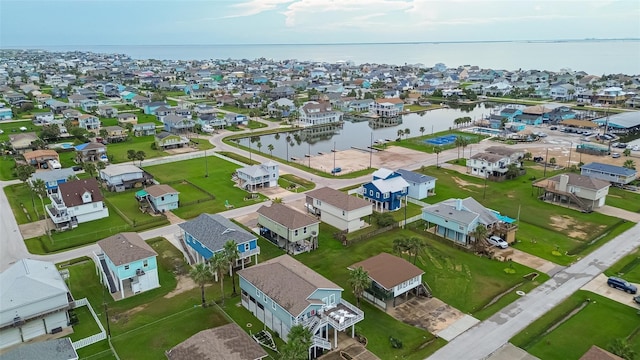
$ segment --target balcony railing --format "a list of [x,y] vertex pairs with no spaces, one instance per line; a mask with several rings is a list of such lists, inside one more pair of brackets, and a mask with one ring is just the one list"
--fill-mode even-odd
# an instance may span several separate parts
[[247,251],[241,252],[241,258],[245,258],[249,257],[253,255],[260,254],[260,248],[259,246],[255,246],[257,247],[253,249]]
[[[341,300],[341,302],[334,308],[329,309],[325,309],[321,315],[323,320],[325,320],[338,330],[341,331],[355,324],[364,319],[364,312],[351,304],[345,300]],[[340,310],[343,310],[353,316],[343,316],[340,318],[336,318],[335,314]],[[341,309],[344,307],[345,309]]]

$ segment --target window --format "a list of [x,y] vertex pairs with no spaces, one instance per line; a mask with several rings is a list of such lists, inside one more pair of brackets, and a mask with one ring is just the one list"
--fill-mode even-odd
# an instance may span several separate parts
[[369,191],[370,196],[373,196],[374,191],[372,190]]
[[298,234],[299,230],[297,229],[295,230],[294,231],[294,236],[298,236]]
[[276,310],[276,302],[272,300],[272,309],[275,310]]
[[164,201],[165,199],[165,198],[163,195],[161,198],[161,201]]
[[316,205],[322,205],[322,202],[320,200],[316,199]]
[[264,295],[264,301],[267,302],[268,302],[268,297],[265,293]]
[[379,198],[380,197],[380,193],[378,192],[376,192],[376,197]]
[[147,267],[148,265],[148,260],[144,259],[146,260],[143,260],[143,267]]
[[304,227],[303,229],[303,233],[306,234],[307,232],[307,227]]
[[129,270],[130,266],[129,265],[125,265],[124,268],[125,270]]
[[335,304],[335,294],[331,294],[329,298],[329,304],[331,305]]
[[245,243],[244,246],[244,250],[245,252],[250,250],[250,245],[249,243]]
[[258,289],[256,289],[256,293],[257,297],[258,298],[262,297],[262,292]]

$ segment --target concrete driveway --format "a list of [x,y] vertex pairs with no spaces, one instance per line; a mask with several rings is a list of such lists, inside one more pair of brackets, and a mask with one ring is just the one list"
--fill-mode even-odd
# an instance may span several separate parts
[[506,259],[511,259],[515,262],[529,267],[552,276],[556,273],[564,269],[564,266],[559,265],[547,260],[527,253],[512,247],[509,247],[505,249],[495,248],[496,255],[503,257]]
[[[636,295],[632,295],[620,290],[612,288],[607,285],[607,281],[608,277],[604,274],[600,274],[580,289],[590,291],[597,294],[618,302],[635,308],[640,308],[640,305],[636,304],[632,298]],[[639,288],[640,288],[640,284],[634,284]]]
[[623,219],[629,221],[637,223],[640,222],[640,214],[622,209],[606,205],[599,208],[593,210],[602,214]]

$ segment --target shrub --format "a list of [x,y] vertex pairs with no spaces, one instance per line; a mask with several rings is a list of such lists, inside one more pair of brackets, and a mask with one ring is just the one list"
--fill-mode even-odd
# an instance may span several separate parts
[[403,345],[401,340],[393,337],[390,337],[391,346],[394,348],[398,349],[402,348]]

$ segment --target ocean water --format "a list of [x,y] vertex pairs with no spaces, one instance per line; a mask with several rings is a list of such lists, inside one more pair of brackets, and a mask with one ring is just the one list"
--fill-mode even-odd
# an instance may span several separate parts
[[356,64],[371,63],[399,65],[410,64],[423,64],[430,67],[439,62],[453,68],[462,65],[476,65],[481,67],[507,70],[530,69],[557,71],[565,68],[597,75],[621,73],[631,75],[640,75],[640,40],[584,40],[582,41],[543,41],[414,43],[350,44],[286,45],[107,45],[81,46],[56,46],[42,47],[43,50],[56,51],[68,51],[79,50],[103,53],[120,53],[139,59],[199,60],[210,59],[252,59],[263,58],[277,60],[295,59],[323,62],[352,61]]

